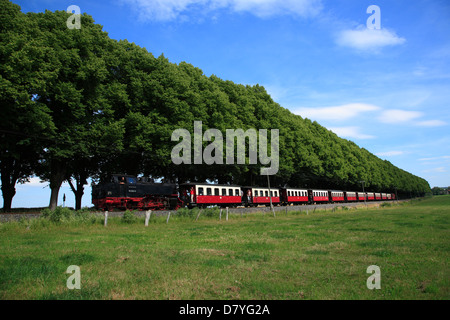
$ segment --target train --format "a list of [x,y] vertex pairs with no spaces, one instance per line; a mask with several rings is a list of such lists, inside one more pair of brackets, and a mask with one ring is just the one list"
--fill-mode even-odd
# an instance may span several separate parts
[[343,203],[371,201],[383,201],[396,200],[395,194],[386,192],[366,192],[285,187],[277,187],[273,188],[253,186],[225,185],[195,182],[179,184],[169,183],[156,183],[144,177],[140,178],[129,175],[114,174],[106,181],[92,185],[92,202],[96,209],[105,211],[122,210],[176,210],[183,207],[191,208],[195,207],[204,208],[212,206],[227,207],[235,207],[242,206],[246,207],[269,206],[284,206],[310,204]]

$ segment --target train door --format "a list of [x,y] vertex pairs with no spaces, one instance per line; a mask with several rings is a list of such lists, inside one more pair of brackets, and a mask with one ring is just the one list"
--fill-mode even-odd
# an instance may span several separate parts
[[184,186],[180,186],[180,194],[182,201],[189,204],[190,205],[194,203],[196,203],[196,195],[195,186],[193,185],[182,185]]
[[242,188],[241,193],[241,199],[242,203],[246,206],[248,206],[252,204],[252,192],[251,188]]

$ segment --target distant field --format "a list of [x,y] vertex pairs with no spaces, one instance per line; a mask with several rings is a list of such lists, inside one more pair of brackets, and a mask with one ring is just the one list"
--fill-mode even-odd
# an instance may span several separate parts
[[[0,224],[0,299],[267,299],[286,300],[309,299],[450,299],[449,266],[450,248],[449,233],[450,211],[450,196],[437,196],[423,200],[397,204],[391,203],[379,208],[339,209],[335,211],[297,212],[277,213],[276,217],[269,213],[230,215],[229,221],[219,220],[217,211],[204,211],[197,221],[196,211],[171,217],[167,224],[165,217],[152,217],[148,227],[144,227],[144,217],[109,218],[108,227],[103,227],[103,217],[85,213],[77,217],[38,218]],[[65,272],[69,265],[79,265],[81,273],[81,289],[69,290],[65,284],[70,275]],[[370,265],[377,265],[381,271],[381,289],[369,290],[365,284],[370,274],[365,272]]]

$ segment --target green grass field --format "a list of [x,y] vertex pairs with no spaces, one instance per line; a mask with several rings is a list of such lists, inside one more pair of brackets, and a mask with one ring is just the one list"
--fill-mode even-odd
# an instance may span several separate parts
[[[195,221],[196,215],[172,216],[167,224],[165,217],[152,217],[148,227],[144,227],[144,218],[129,219],[125,221],[121,217],[109,218],[107,227],[103,227],[103,218],[85,213],[78,218],[56,219],[42,218],[0,224],[0,299],[7,299],[267,299],[286,300],[311,299],[449,299],[449,248],[450,196],[437,196],[429,199],[402,204],[392,204],[378,208],[309,212],[297,213],[257,214],[231,215],[228,221],[218,219],[217,213],[203,214]],[[66,285],[69,275],[65,272],[69,265],[79,265],[81,273],[81,289],[69,290]],[[368,290],[366,282],[370,274],[365,272],[370,265],[377,265],[381,271],[381,289]]]

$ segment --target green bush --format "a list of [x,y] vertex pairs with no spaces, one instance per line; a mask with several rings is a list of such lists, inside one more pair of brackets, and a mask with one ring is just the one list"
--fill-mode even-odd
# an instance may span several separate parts
[[184,207],[186,208],[181,208],[176,211],[176,216],[183,217],[188,217],[190,218],[196,216],[196,215],[198,212],[198,208],[191,209]]
[[219,216],[220,209],[218,207],[215,207],[211,208],[207,208],[202,212],[202,216],[203,215],[207,217],[212,217]]
[[74,216],[73,211],[68,208],[59,206],[54,210],[53,211],[48,208],[45,208],[42,212],[42,217],[56,223],[66,222],[72,220],[73,216]]
[[92,213],[87,207],[77,211],[74,211],[68,208],[64,207],[58,207],[52,212],[48,207],[41,211],[42,215],[40,219],[32,220],[32,222],[26,222],[27,226],[44,226],[47,224],[43,221],[49,221],[53,223],[62,224],[72,223],[78,224],[89,223],[93,224],[100,223],[104,220],[97,214]]
[[138,218],[137,217],[134,213],[134,212],[128,210],[126,211],[125,211],[122,217],[121,221],[124,223],[131,224],[136,222]]

